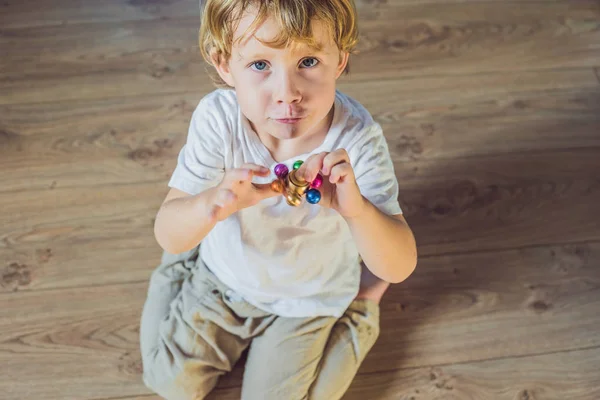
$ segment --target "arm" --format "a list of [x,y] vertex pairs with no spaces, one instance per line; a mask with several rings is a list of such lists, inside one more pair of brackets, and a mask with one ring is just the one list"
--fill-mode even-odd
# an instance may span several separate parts
[[172,188],[163,202],[157,214],[154,226],[154,235],[159,245],[168,253],[177,254],[187,251],[197,246],[206,235],[212,230],[216,223],[214,219],[209,218],[209,214],[208,210],[210,197],[215,188],[208,189],[196,195],[190,195],[178,189]]
[[237,211],[254,205],[266,198],[278,195],[278,193],[272,190],[270,184],[256,184],[252,183],[253,176],[266,177],[271,173],[267,168],[248,163],[239,168],[226,171],[223,180],[216,186],[207,188],[195,195],[190,195],[180,190],[172,188],[157,213],[154,229],[156,240],[165,251],[174,254],[185,252],[197,246],[214,227],[218,221],[222,221]]
[[348,224],[359,251],[364,262],[372,273],[385,281],[392,283],[398,283],[408,278],[415,269],[417,262],[416,242],[413,234],[402,214],[391,216],[384,214],[365,198],[363,212],[356,216],[345,218]]

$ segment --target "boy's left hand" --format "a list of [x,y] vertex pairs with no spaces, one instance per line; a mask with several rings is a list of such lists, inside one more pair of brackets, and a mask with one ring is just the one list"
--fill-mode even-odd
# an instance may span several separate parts
[[310,156],[298,169],[297,174],[309,182],[313,181],[319,172],[323,177],[323,183],[319,190],[322,196],[319,205],[334,209],[340,213],[344,218],[353,218],[359,216],[363,211],[365,207],[366,199],[362,196],[356,181],[354,173],[348,154],[345,149],[339,149],[333,152],[324,152]]

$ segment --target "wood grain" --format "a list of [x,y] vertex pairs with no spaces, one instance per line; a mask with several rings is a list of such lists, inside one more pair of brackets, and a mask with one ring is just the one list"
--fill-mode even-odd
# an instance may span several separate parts
[[0,238],[0,247],[19,245],[30,246],[47,246],[50,241],[55,245],[78,245],[85,244],[92,245],[98,240],[148,236],[152,235],[153,219],[168,190],[164,182],[106,187],[63,189],[49,189],[45,191],[23,191],[1,196],[0,203],[4,209],[0,217],[3,228]]
[[536,247],[495,252],[428,257],[420,261],[415,273],[404,283],[393,286],[383,299],[380,339],[363,365],[362,372],[373,373],[396,368],[446,364],[541,353],[596,346],[600,320],[593,311],[600,301],[600,246],[596,243],[581,243],[569,245]]
[[[199,15],[198,0],[170,0],[166,1],[148,0],[105,0],[101,2],[91,1],[84,4],[79,0],[35,0],[35,7],[32,7],[32,1],[4,0],[0,5],[0,26],[7,28],[43,26],[105,22],[121,22],[135,20],[146,20],[169,19],[194,16]],[[387,1],[377,0],[355,0],[355,4],[361,19],[377,18],[390,7]],[[442,3],[460,3],[478,2],[482,0],[403,0],[393,2],[391,6],[421,5],[436,5]],[[539,4],[539,0],[519,0],[519,4],[531,1]],[[497,2],[503,0],[483,0],[490,2]]]
[[[406,77],[473,75],[477,73],[502,71],[509,72],[576,67],[595,67],[600,65],[600,8],[596,1],[523,3],[518,6],[504,2],[469,2],[467,14],[463,4],[444,3],[431,7],[393,3],[380,7],[377,16],[362,18],[360,56],[353,57],[351,80],[361,80]],[[198,20],[190,17],[174,20],[132,21],[23,28],[5,28],[1,31],[0,44],[7,56],[0,62],[0,104],[112,97],[207,90],[210,85],[197,46]]]
[[506,400],[564,400],[592,400],[600,397],[600,378],[596,372],[600,363],[600,349],[595,349],[567,352],[513,359],[501,359],[482,362],[393,371],[377,374],[359,375],[343,400],[381,399],[390,400],[476,400],[483,399]]
[[0,5],[0,26],[7,28],[46,26],[63,26],[69,24],[108,22],[121,22],[133,20],[153,20],[195,16],[199,16],[198,0],[170,0],[166,1],[146,0],[104,0],[100,2],[96,1],[66,0],[37,0],[33,1],[5,0]]
[[149,278],[151,272],[160,262],[162,250],[156,242],[150,227],[140,232],[128,236],[118,235],[114,239],[106,238],[80,242],[73,240],[71,245],[67,239],[64,244],[57,243],[51,239],[29,244],[23,242],[5,247],[0,247],[0,292],[62,288],[67,287],[80,287],[143,281]]
[[[583,358],[581,353],[564,351],[600,346],[600,317],[596,311],[600,305],[600,243],[584,243],[576,245],[544,247],[496,252],[426,258],[412,277],[403,285],[394,286],[386,295],[382,307],[382,335],[365,361],[353,389],[356,396],[381,391],[387,378],[393,390],[387,394],[417,389],[425,396],[437,387],[444,393],[462,398],[490,398],[475,396],[503,390],[524,390],[554,396],[560,394],[593,393],[597,377],[590,368],[597,364],[598,348]],[[0,374],[8,378],[0,381],[0,392],[9,394],[6,399],[19,399],[25,396],[40,399],[98,398],[97,392],[106,397],[138,396],[147,393],[140,380],[141,368],[137,347],[138,323],[147,285],[145,282],[15,293],[0,293],[0,300],[4,306],[0,310]],[[220,383],[219,400],[223,393],[234,393],[241,381],[242,365]],[[569,379],[557,379],[559,371],[570,371]],[[557,351],[562,353],[539,357],[534,355]],[[544,364],[553,359],[562,361],[558,364]],[[500,360],[479,363],[474,362],[496,358]],[[513,373],[507,371],[509,364],[515,369]],[[16,379],[27,375],[27,380]]]
[[27,398],[46,399],[87,399],[147,394],[140,380],[141,367],[138,342],[139,318],[145,295],[146,285],[141,283],[134,285],[117,285],[89,288],[80,288],[64,291],[19,293],[18,297],[11,294],[0,294],[3,306],[0,310],[0,375],[4,377],[0,382],[0,390],[5,400],[14,400]]
[[[411,278],[386,292],[381,308],[381,334],[345,399],[595,400],[600,397],[600,314],[600,233],[596,217],[600,212],[600,4],[595,0],[358,0],[360,35],[359,53],[351,58],[351,75],[341,78],[339,88],[359,100],[385,129],[400,185],[400,202],[419,242],[419,266]],[[138,344],[139,320],[150,273],[160,260],[161,251],[153,237],[153,222],[185,138],[192,111],[202,96],[213,89],[197,48],[198,0],[108,0],[100,2],[75,0],[0,0],[0,343],[0,400],[42,399],[157,400],[142,383]],[[243,363],[219,383],[210,399],[239,399]]]
[[[600,161],[597,150],[592,149],[566,152],[517,154],[436,161],[416,161],[397,164],[401,190],[401,204],[417,238],[420,256],[522,247],[550,243],[568,243],[600,239],[596,219],[589,217],[600,213],[600,182],[597,172]],[[160,252],[153,235],[153,219],[168,189],[165,180],[155,182],[106,186],[90,186],[14,192],[0,196],[0,223],[3,228],[0,238],[0,253],[4,258],[2,290],[62,287],[91,281],[97,284],[146,279],[149,269],[158,262]],[[111,257],[102,257],[103,251],[111,251]]]
[[[393,158],[397,161],[408,161],[554,149],[600,147],[600,94],[592,71],[579,69],[516,74],[488,74],[452,79],[431,77],[420,80],[396,80],[368,83],[358,82],[342,85],[341,90],[362,102],[382,126],[389,142]],[[67,102],[0,106],[0,169],[12,171],[1,178],[0,192],[6,191],[120,184],[168,180],[175,166],[177,155],[186,139],[189,119],[202,94],[182,94],[178,95]]]
[[147,181],[168,180],[174,169],[178,153],[185,142],[191,115],[202,96],[189,94],[165,97],[135,98],[124,98],[77,103],[40,104],[10,106],[0,106],[0,112],[5,116],[0,123],[0,168],[11,171],[11,175],[1,176],[2,191],[9,191],[84,186],[90,186],[136,183]]
[[600,143],[600,88],[588,69],[569,70],[481,74],[466,76],[387,80],[341,85],[342,90],[359,100],[382,126],[390,144],[393,159],[401,161],[435,158],[453,158],[478,155],[558,149],[568,149],[576,147],[598,147]]
[[[465,158],[454,160],[398,162],[396,168],[401,190],[400,199],[406,215],[416,234],[422,255],[528,246],[537,244],[575,242],[600,239],[596,221],[589,216],[600,213],[600,183],[597,173],[600,162],[597,149],[581,149],[566,152],[518,153],[494,156]],[[90,244],[98,240],[152,235],[152,220],[168,189],[164,179],[156,182],[102,186],[95,185],[14,192],[0,196],[0,223],[4,227],[0,237],[0,246],[33,246],[40,248],[78,244]]]
[[[597,372],[597,366],[600,362],[600,349],[594,349],[527,357],[516,359],[504,359],[437,367],[397,370],[375,375],[369,374],[358,375],[342,400],[478,400],[483,399],[506,400],[596,400],[600,395],[600,382]],[[240,387],[219,388],[210,396],[210,400],[239,400],[241,392]],[[155,400],[155,397],[134,397],[135,400]]]
[[596,220],[589,217],[600,213],[600,181],[596,171],[600,170],[599,150],[593,148],[588,150],[545,153],[514,153],[503,155],[428,162],[399,162],[395,164],[400,187],[400,201],[408,220],[414,228],[421,255],[528,246],[537,244],[595,240],[599,237]]
[[[32,1],[4,0],[0,5],[3,9],[0,15],[0,25],[6,27],[24,27],[72,24],[98,22],[108,22],[136,20],[147,20],[179,18],[198,14],[198,0],[171,0],[167,1],[145,0],[106,0],[101,3],[97,2],[87,2],[83,7],[81,1],[75,0],[35,0],[35,8],[31,7]],[[379,0],[355,0],[356,7],[361,18],[376,18],[388,9],[391,5],[387,1]],[[440,4],[458,4],[478,2],[508,2],[500,0],[396,0],[391,6],[424,5],[436,6]],[[539,0],[518,0],[510,3],[524,3],[528,2],[539,3]]]
[[594,0],[527,3],[523,2],[477,2],[466,4],[441,3],[431,7],[417,5],[404,7],[401,2],[393,1],[380,8],[373,19],[365,18],[361,20],[362,33],[359,48],[360,55],[354,58],[352,66],[355,79],[381,79],[385,77],[473,74],[495,71],[516,71],[587,66],[591,68],[599,64],[600,51],[600,5]]

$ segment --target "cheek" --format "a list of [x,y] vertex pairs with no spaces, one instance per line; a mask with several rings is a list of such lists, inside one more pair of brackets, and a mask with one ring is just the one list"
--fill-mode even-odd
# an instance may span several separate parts
[[311,71],[307,75],[307,82],[310,87],[312,91],[316,91],[321,92],[330,91],[336,86],[335,71],[328,67],[320,70]]
[[253,73],[250,71],[245,71],[244,73],[240,74],[236,83],[236,92],[241,108],[248,117],[255,117],[260,116],[264,107],[265,100],[268,96],[264,88],[265,86],[262,78],[259,74]]
[[314,76],[307,80],[307,85],[305,88],[309,94],[312,101],[321,104],[325,104],[334,98],[335,95],[336,83],[335,79],[330,76],[326,74],[319,74],[318,76]]

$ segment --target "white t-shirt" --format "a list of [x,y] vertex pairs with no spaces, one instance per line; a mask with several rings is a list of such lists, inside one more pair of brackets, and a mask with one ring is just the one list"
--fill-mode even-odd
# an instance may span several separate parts
[[[324,315],[340,317],[358,293],[360,278],[360,264],[358,251],[346,221],[334,210],[311,204],[305,200],[301,206],[295,207],[288,205],[282,195],[260,201],[257,205],[239,211],[217,224],[201,242],[200,255],[205,263],[218,278],[246,301],[261,309],[285,317],[304,317]],[[193,113],[186,143],[179,153],[178,163],[168,185],[193,195],[218,184],[227,169],[238,168],[245,163],[253,163],[267,167],[272,171],[269,178],[254,178],[255,183],[269,183],[276,178],[273,170],[277,163],[260,140],[239,108],[235,92],[227,89],[217,89],[203,98]],[[324,142],[311,152],[281,162],[291,170],[294,161],[307,159],[309,155],[344,148],[348,153],[362,195],[386,214],[392,215],[402,213],[398,200],[398,185],[386,142],[380,126],[372,118],[366,109],[353,99],[336,91],[333,120]]]

